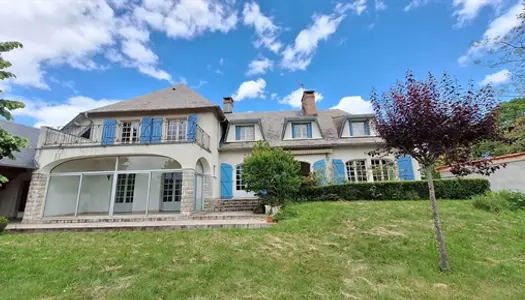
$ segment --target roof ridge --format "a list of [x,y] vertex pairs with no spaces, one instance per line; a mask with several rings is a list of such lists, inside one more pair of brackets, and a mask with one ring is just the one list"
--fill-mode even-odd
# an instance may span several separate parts
[[40,131],[40,128],[39,128],[32,126],[27,125],[15,122],[14,120],[0,120],[0,122],[4,123],[8,123],[13,124],[19,126],[25,127],[29,129],[33,129],[39,131]]

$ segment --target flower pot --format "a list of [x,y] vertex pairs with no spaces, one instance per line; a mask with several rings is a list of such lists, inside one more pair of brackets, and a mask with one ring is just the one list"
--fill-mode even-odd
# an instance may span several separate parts
[[271,213],[271,205],[264,205],[265,209],[265,213],[266,215],[270,215]]
[[271,216],[267,216],[266,221],[267,219],[267,223],[273,223],[273,217]]
[[275,206],[271,207],[271,214],[273,215],[277,214],[280,210],[281,209],[281,205],[277,206]]

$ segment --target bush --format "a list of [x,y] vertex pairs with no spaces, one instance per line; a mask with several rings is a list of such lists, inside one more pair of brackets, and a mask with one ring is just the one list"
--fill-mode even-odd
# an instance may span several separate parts
[[516,192],[512,191],[500,191],[498,192],[488,192],[482,195],[472,197],[474,207],[480,209],[485,210],[491,212],[499,212],[503,210],[516,210],[525,209],[525,193]]
[[2,232],[4,230],[8,223],[9,222],[7,218],[0,216],[0,232]]
[[[429,196],[428,185],[427,181],[390,181],[388,182],[360,183],[354,183],[338,185],[330,185],[318,187],[303,188],[298,198],[302,201],[321,201],[344,200],[348,201],[357,200],[428,200]],[[481,195],[490,190],[490,185],[487,179],[459,179],[455,180],[435,180],[434,182],[436,197],[439,199],[469,199],[473,196],[477,195]]]

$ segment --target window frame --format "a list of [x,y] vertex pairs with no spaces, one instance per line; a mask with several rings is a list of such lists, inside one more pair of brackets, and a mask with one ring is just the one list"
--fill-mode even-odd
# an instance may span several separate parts
[[369,180],[368,175],[367,160],[365,159],[356,159],[354,160],[349,160],[345,162],[345,168],[348,181],[351,182],[357,183],[362,182],[368,182]]
[[236,166],[235,181],[235,190],[238,191],[245,191],[246,189],[246,183],[244,182],[242,177],[243,175],[244,164],[240,164]]
[[[237,135],[237,128],[239,128],[239,138],[238,140],[236,135],[236,141],[255,141],[255,124],[244,124],[242,125],[235,125],[235,134]],[[246,135],[245,131],[243,135],[243,130],[245,130],[248,128],[251,128],[253,131],[253,138],[246,138],[247,133]]]
[[[141,125],[141,121],[139,120],[120,120],[119,123],[119,142],[122,144],[135,144],[140,142]],[[130,124],[129,129],[130,127],[129,137],[124,137],[124,130],[127,126],[124,125],[129,123]],[[136,125],[136,132],[133,132],[133,125]]]
[[[291,125],[292,126],[291,129],[293,133],[292,136],[293,139],[308,139],[311,137],[308,137],[308,124],[312,124],[311,123],[305,122],[292,122]],[[297,130],[298,126],[304,126],[304,136],[298,136],[298,132]],[[303,133],[301,129],[301,134]]]
[[[187,140],[188,126],[188,124],[187,119],[167,119],[165,120],[166,124],[166,135],[165,133],[166,140],[171,141],[183,141]],[[174,134],[171,134],[173,129],[172,125],[176,125],[174,127]]]
[[[370,120],[366,119],[362,120],[364,119],[350,120],[352,119],[348,120],[349,132],[349,136],[352,137],[363,137],[372,136],[371,130],[370,127]],[[354,124],[359,124],[359,123],[363,124],[363,134],[356,135],[354,128]],[[367,136],[366,131],[366,125],[364,124],[368,124],[368,130],[369,134]]]
[[[372,172],[372,178],[373,182],[381,182],[395,180],[395,166],[393,162],[391,160],[378,158],[380,159],[371,159],[371,163],[370,168]],[[379,169],[379,173],[375,172],[376,169]],[[380,162],[378,163],[375,162]]]
[[[123,174],[117,174],[116,190],[114,202],[119,204],[128,203],[134,203],[134,194],[136,177],[136,173],[127,173]],[[120,179],[123,178],[123,180]]]
[[[182,179],[176,179],[177,172],[168,172],[166,173],[162,173],[162,187],[161,200],[163,203],[170,202],[170,203],[175,202],[180,202],[182,197]],[[165,175],[169,175],[170,179]]]

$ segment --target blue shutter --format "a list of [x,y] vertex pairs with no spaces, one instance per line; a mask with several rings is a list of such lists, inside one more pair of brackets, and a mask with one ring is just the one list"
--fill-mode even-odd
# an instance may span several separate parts
[[292,138],[295,138],[295,124],[292,123],[291,126],[292,134]]
[[150,137],[151,143],[159,143],[161,142],[162,132],[162,128],[163,118],[153,118],[152,121],[152,126],[151,135]]
[[369,136],[370,134],[370,130],[369,121],[367,120],[368,121],[364,121],[364,132],[366,136]]
[[105,119],[103,122],[102,134],[101,143],[103,145],[109,145],[114,144],[116,131],[117,120],[115,119]]
[[317,177],[321,179],[321,183],[322,185],[326,185],[327,181],[326,174],[326,167],[325,160],[321,160],[314,162],[313,167],[314,172],[315,172]]
[[236,139],[238,142],[241,138],[240,139],[241,133],[241,127],[239,126],[235,126],[236,134]]
[[193,115],[188,116],[188,126],[187,139],[190,141],[195,141],[197,132],[197,115],[195,114],[191,114]]
[[345,181],[345,169],[343,161],[339,159],[335,159],[333,160],[332,161],[333,165],[333,169],[334,183],[337,184],[343,184]]
[[307,125],[307,134],[308,138],[312,138],[312,125],[313,124],[309,123]]
[[352,121],[349,120],[348,122],[349,126],[349,132],[350,136],[353,136],[353,134]]
[[152,122],[153,118],[149,117],[144,117],[141,122],[140,142],[140,143],[144,144],[146,143],[150,143],[151,139],[152,129]]
[[404,156],[406,157],[401,157],[397,160],[399,175],[399,179],[404,180],[415,180],[415,177],[412,162],[412,157],[410,156]]
[[232,190],[233,188],[233,181],[232,179],[233,169],[231,165],[222,162],[221,167],[221,199],[229,199],[233,198]]

